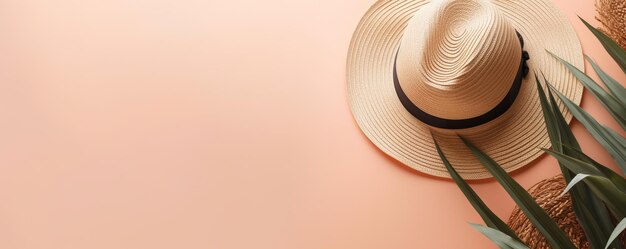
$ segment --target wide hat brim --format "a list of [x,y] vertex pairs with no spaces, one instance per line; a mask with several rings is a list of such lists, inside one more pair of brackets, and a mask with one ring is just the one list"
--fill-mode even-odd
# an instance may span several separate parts
[[[584,89],[566,68],[546,51],[552,52],[582,70],[584,66],[581,44],[573,28],[564,14],[548,0],[527,0],[521,1],[491,0],[524,39],[524,49],[531,55],[528,64],[530,72],[524,80],[518,96],[512,106],[501,116],[485,124],[471,128],[447,131],[434,129],[415,118],[401,105],[394,88],[393,75],[394,59],[406,26],[416,11],[428,4],[430,0],[380,0],[373,5],[361,20],[353,36],[349,51],[347,65],[348,96],[351,109],[357,123],[368,138],[382,151],[411,168],[430,175],[446,178],[450,177],[435,149],[433,134],[456,170],[466,179],[482,179],[492,177],[457,136],[463,136],[490,156],[508,172],[521,168],[543,154],[542,148],[551,147],[545,126],[535,82],[535,72],[539,73],[539,79],[545,77],[553,86],[578,105]],[[560,105],[568,123],[573,117]]]

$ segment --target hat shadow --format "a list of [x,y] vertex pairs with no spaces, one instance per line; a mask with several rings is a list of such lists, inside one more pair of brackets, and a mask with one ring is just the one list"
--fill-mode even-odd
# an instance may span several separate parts
[[[364,133],[360,132],[361,136],[365,138],[368,142],[369,146],[378,154],[390,161],[394,167],[407,173],[416,176],[429,178],[435,180],[454,183],[454,180],[450,178],[441,177],[430,175],[420,171],[414,169],[408,166],[396,159],[387,154],[381,150],[371,141],[367,137]],[[529,163],[525,166],[515,170],[507,173],[513,178],[517,175],[522,174],[535,166],[537,162],[547,155],[544,153]],[[483,179],[466,179],[467,183],[478,184],[491,183],[497,180],[493,177]]]

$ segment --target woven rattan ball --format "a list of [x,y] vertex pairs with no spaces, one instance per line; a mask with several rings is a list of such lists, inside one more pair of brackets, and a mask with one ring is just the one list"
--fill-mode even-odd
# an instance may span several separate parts
[[597,18],[603,25],[602,31],[603,31],[620,45],[621,47],[626,49],[626,1],[622,0],[597,0],[596,3],[597,12],[598,12]]
[[[544,180],[531,187],[528,191],[535,200],[564,231],[572,241],[578,248],[585,249],[590,248],[584,233],[577,220],[571,204],[571,200],[569,195],[560,196],[566,186],[564,178],[560,175]],[[543,236],[531,223],[517,206],[513,211],[509,219],[508,224],[529,247],[535,249],[549,249],[551,248]]]

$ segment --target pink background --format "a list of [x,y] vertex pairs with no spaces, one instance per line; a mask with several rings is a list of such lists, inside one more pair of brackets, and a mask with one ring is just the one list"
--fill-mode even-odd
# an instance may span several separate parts
[[[117,248],[279,248],[496,248],[466,223],[481,221],[453,182],[416,173],[379,152],[360,131],[353,120],[346,101],[345,62],[350,37],[359,20],[373,1],[335,0],[296,1],[278,0],[257,1],[75,0],[5,0],[0,3],[0,221],[0,248]],[[570,17],[587,52],[623,83],[626,78],[575,16],[594,19],[594,0],[559,0],[554,2]],[[506,219],[514,205],[497,183],[491,180],[472,184],[497,214]],[[558,172],[554,159],[545,156],[513,176],[527,187]],[[599,161],[610,164],[610,158],[578,123],[572,125],[585,150]],[[611,127],[619,128],[589,94],[584,94],[583,107]]]

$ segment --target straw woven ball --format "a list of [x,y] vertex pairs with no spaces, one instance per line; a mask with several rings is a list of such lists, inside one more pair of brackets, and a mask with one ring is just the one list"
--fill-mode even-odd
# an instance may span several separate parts
[[[559,175],[554,177],[544,180],[531,187],[528,191],[536,201],[565,232],[577,248],[585,249],[590,248],[589,244],[586,239],[584,232],[578,223],[574,212],[572,208],[571,200],[569,194],[560,197],[566,186],[563,176]],[[509,219],[508,224],[515,232],[523,242],[533,249],[549,249],[551,248],[546,240],[536,228],[531,223],[520,209],[517,206],[513,211]]]
[[621,47],[626,49],[626,1],[622,0],[596,0],[596,6],[598,14],[596,18],[602,23],[604,27],[600,29],[618,43]]
[[[569,194],[560,196],[566,187],[566,183],[562,175],[558,175],[551,178],[539,182],[528,190],[529,193],[567,235],[576,247],[582,249],[588,249],[590,246],[581,227],[578,222],[572,207],[572,203]],[[516,206],[509,218],[508,224],[524,243],[533,249],[551,249],[548,243],[541,233],[535,228],[520,209]],[[621,236],[622,245],[626,245],[626,241],[625,236]]]

